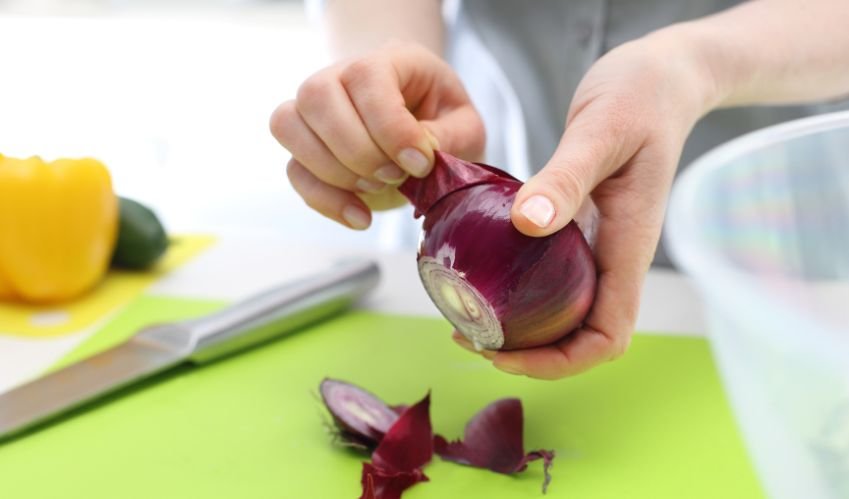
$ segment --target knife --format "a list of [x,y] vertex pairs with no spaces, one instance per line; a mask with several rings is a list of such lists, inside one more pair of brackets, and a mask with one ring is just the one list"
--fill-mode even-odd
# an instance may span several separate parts
[[373,261],[357,260],[338,263],[329,270],[267,291],[212,314],[196,319],[150,326],[142,329],[124,343],[22,385],[0,395],[0,441],[114,391],[184,363],[203,364],[267,341],[341,312],[350,307],[357,299],[375,288],[379,279],[379,268]]

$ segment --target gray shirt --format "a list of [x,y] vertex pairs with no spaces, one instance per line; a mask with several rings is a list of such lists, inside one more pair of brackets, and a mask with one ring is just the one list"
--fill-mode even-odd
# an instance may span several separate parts
[[[733,6],[740,2],[733,0],[533,0],[462,0],[455,8],[449,30],[451,41],[449,54],[474,97],[483,77],[476,75],[488,56],[491,67],[505,78],[520,108],[523,125],[523,152],[511,151],[510,130],[505,130],[504,103],[476,101],[487,124],[488,138],[487,161],[508,168],[521,177],[537,172],[554,152],[565,125],[565,119],[572,96],[580,80],[595,60],[611,48],[670,24],[705,16]],[[702,153],[724,142],[759,128],[808,115],[849,108],[849,101],[815,105],[771,107],[764,106],[717,110],[704,117],[696,126],[685,145],[680,164],[685,166]],[[469,36],[474,39],[475,50],[488,52],[489,56],[473,55],[468,42]],[[659,264],[669,264],[661,247],[655,261]],[[491,98],[497,89],[482,92]],[[527,164],[518,166],[522,155]],[[507,85],[499,86],[501,94]]]
[[[565,126],[565,119],[572,96],[583,75],[599,57],[612,48],[668,25],[709,15],[742,3],[737,0],[444,0],[448,39],[446,56],[460,75],[485,122],[487,131],[486,161],[525,179],[540,169],[554,152]],[[838,102],[799,106],[764,106],[717,110],[704,117],[695,127],[685,144],[680,163],[679,171],[704,152],[722,143],[754,130],[781,122],[819,113],[849,109],[849,99]],[[409,208],[376,214],[373,225],[381,246],[388,248],[415,248],[418,239],[419,223],[413,221]],[[315,18],[327,0],[306,0]],[[655,264],[669,265],[662,243],[655,258]]]

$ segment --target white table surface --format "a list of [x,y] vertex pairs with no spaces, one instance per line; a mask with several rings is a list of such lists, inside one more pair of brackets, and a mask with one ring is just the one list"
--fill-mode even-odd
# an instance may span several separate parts
[[[364,309],[393,314],[439,317],[439,313],[427,296],[419,281],[413,252],[373,252],[303,245],[279,237],[221,236],[214,246],[152,286],[146,293],[157,295],[236,301],[286,281],[322,271],[338,259],[359,256],[376,260],[382,269],[379,287],[359,305]],[[704,331],[699,299],[684,276],[670,271],[656,270],[649,273],[645,285],[637,330],[657,334],[684,335],[702,335]],[[62,337],[36,340],[0,335],[0,392],[37,375],[92,335],[96,328]]]

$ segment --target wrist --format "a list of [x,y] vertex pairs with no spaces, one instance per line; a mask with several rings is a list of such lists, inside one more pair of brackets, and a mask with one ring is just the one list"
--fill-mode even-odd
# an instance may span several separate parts
[[641,40],[652,45],[651,50],[656,50],[665,58],[670,69],[681,82],[683,90],[694,105],[693,111],[698,119],[712,110],[725,105],[732,99],[735,86],[735,60],[724,55],[722,44],[715,43],[708,32],[701,27],[698,21],[675,24],[647,35]]

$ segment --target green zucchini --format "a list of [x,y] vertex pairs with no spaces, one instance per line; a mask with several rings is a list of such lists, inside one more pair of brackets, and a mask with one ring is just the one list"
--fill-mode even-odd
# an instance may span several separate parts
[[117,241],[113,255],[112,266],[131,269],[146,269],[152,266],[165,253],[169,243],[168,237],[162,223],[151,209],[141,203],[127,198],[119,197],[119,225]]

